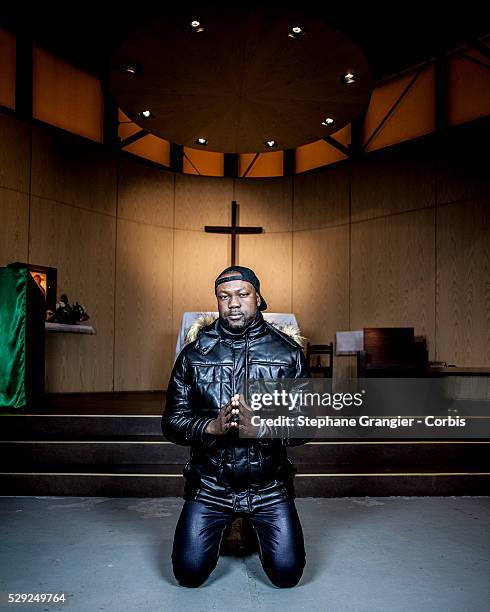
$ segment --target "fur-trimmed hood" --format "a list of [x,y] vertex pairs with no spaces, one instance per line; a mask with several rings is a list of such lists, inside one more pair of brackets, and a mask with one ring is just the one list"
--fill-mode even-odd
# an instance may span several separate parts
[[[198,337],[200,330],[216,321],[217,317],[208,313],[202,313],[193,323],[187,332],[184,342],[184,346],[196,340]],[[278,330],[288,336],[302,347],[304,347],[307,339],[301,335],[299,327],[291,324],[280,325],[274,322],[267,322]]]

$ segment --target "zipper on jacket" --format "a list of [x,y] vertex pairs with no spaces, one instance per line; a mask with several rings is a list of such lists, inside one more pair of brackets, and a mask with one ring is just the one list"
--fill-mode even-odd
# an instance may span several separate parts
[[[235,394],[235,378],[236,366],[235,351],[235,347],[232,339],[231,346],[233,363],[232,376],[232,396],[236,395]],[[232,457],[232,472],[234,475],[235,471],[236,463],[235,446],[234,444],[231,445]]]
[[[243,380],[244,389],[243,391],[245,404],[248,405],[248,350],[249,346],[248,329],[245,338],[245,344],[244,367],[244,382]],[[246,445],[247,463],[248,483],[251,484],[251,476],[250,453],[250,447],[248,443]],[[247,500],[249,511],[251,513],[250,502],[250,494],[248,491],[247,496]]]
[[236,364],[235,353],[235,349],[233,341],[231,341],[232,361],[232,392],[232,396],[235,395],[235,380]]
[[245,344],[244,367],[244,395],[245,403],[248,405],[248,369],[248,352],[249,348],[248,341],[248,331],[247,331],[245,339]]

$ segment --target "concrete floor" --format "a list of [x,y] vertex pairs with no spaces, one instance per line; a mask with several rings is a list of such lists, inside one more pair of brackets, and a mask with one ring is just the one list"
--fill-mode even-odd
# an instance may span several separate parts
[[170,557],[174,529],[183,501],[177,498],[156,498],[2,497],[0,501],[0,591],[3,598],[8,592],[67,592],[69,597],[69,606],[49,605],[21,606],[0,604],[0,610],[66,610],[70,612],[117,611],[188,611],[320,611],[473,611],[490,610],[490,497],[410,498],[308,498],[296,500],[305,536],[307,563],[300,585],[291,589],[278,589],[270,584],[256,554],[243,558],[221,557],[214,572],[202,588],[190,589],[178,586],[173,576]]

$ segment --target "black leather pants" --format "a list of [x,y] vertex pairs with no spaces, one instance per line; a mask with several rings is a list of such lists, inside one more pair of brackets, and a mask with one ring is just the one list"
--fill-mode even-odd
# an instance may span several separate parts
[[[224,531],[238,515],[232,511],[217,509],[201,502],[186,500],[176,527],[172,556],[174,575],[181,586],[197,587],[204,583],[214,569],[218,560],[221,541]],[[264,570],[275,587],[294,587],[300,580],[306,561],[302,528],[293,500],[278,503],[263,509],[256,510],[247,516],[258,537],[259,555]]]

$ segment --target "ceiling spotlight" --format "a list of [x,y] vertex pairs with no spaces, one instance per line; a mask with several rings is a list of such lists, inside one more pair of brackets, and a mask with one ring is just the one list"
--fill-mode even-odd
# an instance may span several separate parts
[[132,75],[136,75],[140,73],[141,71],[141,67],[136,64],[132,63],[128,63],[121,66],[122,70],[127,73]]
[[356,82],[358,78],[356,74],[351,72],[347,72],[346,74],[341,76],[341,82],[345,84],[352,84]]
[[275,148],[278,146],[276,141],[272,139],[264,142],[264,145],[268,148]]
[[149,110],[144,110],[138,113],[138,117],[142,119],[150,119],[155,117],[153,113]]
[[200,137],[195,141],[195,144],[199,144],[200,145],[205,146],[208,144],[208,140],[206,138]]
[[328,126],[327,127],[333,124],[334,123],[334,119],[330,117],[326,117],[322,122],[321,124],[324,126]]
[[204,27],[202,26],[200,21],[196,19],[195,19],[190,22],[190,27],[193,32],[200,32],[204,31]]
[[305,34],[307,30],[304,28],[300,26],[293,26],[289,32],[288,31],[288,36],[292,38],[298,39],[305,35]]

